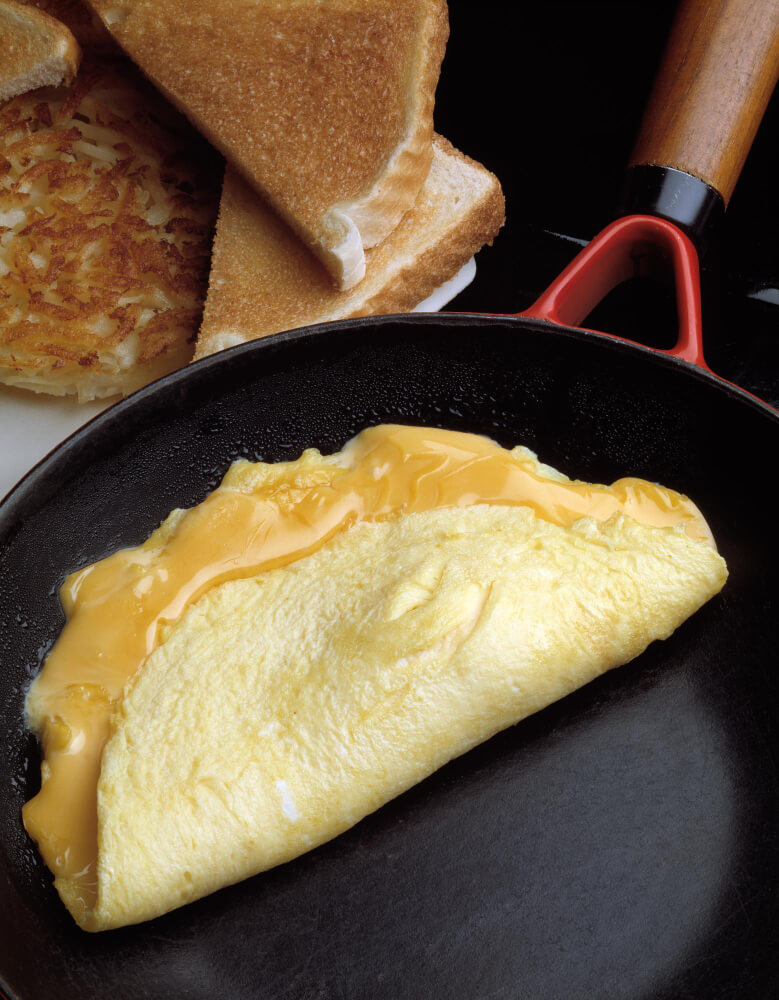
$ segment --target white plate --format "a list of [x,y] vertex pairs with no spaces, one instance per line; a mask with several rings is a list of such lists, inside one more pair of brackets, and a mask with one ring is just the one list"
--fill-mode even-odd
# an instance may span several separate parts
[[[120,396],[80,404],[72,397],[56,397],[0,385],[0,499],[4,496],[30,469],[62,441],[90,419],[117,401]],[[471,258],[461,271],[415,308],[414,312],[437,312],[470,283],[476,275],[475,259]]]

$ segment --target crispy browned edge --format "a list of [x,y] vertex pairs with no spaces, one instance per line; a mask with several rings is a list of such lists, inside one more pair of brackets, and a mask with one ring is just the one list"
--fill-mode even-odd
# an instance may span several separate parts
[[[69,69],[69,74],[63,77],[63,83],[68,86],[78,71],[81,59],[81,50],[78,43],[70,30],[65,24],[36,7],[12,0],[0,0],[0,13],[6,8],[25,18],[30,22],[53,33],[58,42],[64,45],[64,52],[53,53],[67,62]],[[20,70],[13,64],[13,60],[9,61],[6,53],[3,61],[2,72],[3,77],[8,78],[19,74]]]
[[[156,339],[155,349],[158,353],[142,357],[146,348],[145,333],[141,333],[141,358],[135,357],[131,367],[115,372],[103,370],[105,360],[111,356],[111,349],[95,348],[70,340],[69,319],[59,323],[52,341],[53,347],[40,353],[26,346],[9,358],[0,358],[0,390],[3,383],[47,395],[59,396],[78,395],[80,402],[121,394],[126,395],[163,376],[188,364],[192,359],[199,318],[205,299],[207,274],[203,272],[198,281],[199,288],[191,296],[193,304],[179,303],[173,306],[179,316],[185,309],[195,313],[190,321],[178,322],[172,329],[169,321],[164,337]],[[127,86],[136,103],[136,110],[155,98],[154,89],[120,50],[109,39],[110,45],[87,49],[81,76],[70,92],[69,98],[89,92],[94,79],[112,73]],[[193,145],[195,133],[187,124],[187,133],[182,139],[184,146],[171,146],[163,157],[158,150],[157,169],[162,173],[176,171],[176,164],[169,158],[188,152],[189,163],[200,164],[199,170],[204,170],[203,159],[206,145],[199,136]],[[201,260],[207,253],[209,259],[217,206],[218,177],[214,176],[212,184],[203,183],[199,188],[211,206],[210,237],[206,243],[204,236]],[[48,102],[31,107],[40,98],[34,93],[19,95],[9,103],[21,102],[36,118],[39,106],[48,109]],[[164,111],[173,124],[185,121],[172,107]],[[170,184],[163,184],[166,198],[171,199],[176,193]],[[137,122],[126,122],[130,134],[138,131]],[[66,367],[52,372],[52,361]],[[102,307],[109,313],[116,303]],[[12,352],[19,342],[10,342]],[[97,361],[100,370],[95,371],[93,365]],[[57,346],[67,353],[56,353]],[[123,138],[120,130],[115,138]]]
[[33,7],[63,23],[70,29],[82,49],[97,48],[119,52],[118,46],[97,15],[92,12],[82,0],[21,0],[26,6]]

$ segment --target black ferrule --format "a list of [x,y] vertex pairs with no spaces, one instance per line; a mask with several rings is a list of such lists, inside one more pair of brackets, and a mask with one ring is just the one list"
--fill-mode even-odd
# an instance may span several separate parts
[[691,238],[701,254],[705,249],[712,234],[724,215],[725,207],[722,197],[715,189],[698,178],[681,170],[652,164],[644,164],[631,167],[627,173],[620,203],[620,215],[639,214],[655,215],[673,222]]

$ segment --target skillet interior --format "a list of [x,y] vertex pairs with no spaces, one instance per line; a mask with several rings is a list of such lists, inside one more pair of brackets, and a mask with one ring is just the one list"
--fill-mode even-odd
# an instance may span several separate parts
[[[6,745],[0,763],[0,974],[9,997],[378,998],[419,997],[638,998],[770,996],[779,984],[773,945],[777,915],[776,534],[762,474],[777,449],[779,420],[766,409],[671,360],[587,334],[553,332],[543,323],[445,316],[351,322],[282,336],[219,355],[142,391],[80,431],[31,474],[0,509],[0,689]],[[37,787],[37,752],[21,721],[24,688],[63,625],[56,590],[66,572],[145,537],[174,506],[191,506],[215,486],[233,458],[291,459],[309,444],[331,452],[364,426],[383,421],[432,424],[487,433],[504,444],[525,443],[569,474],[601,482],[632,473],[692,494],[705,512],[732,573],[725,590],[664,644],[464,756],[336,840],[305,857],[140,927],[91,936],[79,932],[57,899],[41,861],[22,830],[18,810]]]

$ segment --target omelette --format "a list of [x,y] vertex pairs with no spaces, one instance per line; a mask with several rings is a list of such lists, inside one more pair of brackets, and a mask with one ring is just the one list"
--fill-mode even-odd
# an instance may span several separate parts
[[23,807],[23,822],[55,877],[54,885],[79,926],[92,932],[144,921],[300,855],[337,835],[456,756],[667,637],[725,584],[727,570],[700,510],[684,495],[637,478],[605,486],[570,480],[521,447],[508,450],[481,436],[429,428],[378,426],[362,432],[339,453],[324,456],[314,449],[288,463],[235,462],[218,488],[193,509],[173,511],[147,541],[70,574],[60,591],[67,623],[27,696],[27,719],[43,743],[42,790]]

